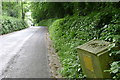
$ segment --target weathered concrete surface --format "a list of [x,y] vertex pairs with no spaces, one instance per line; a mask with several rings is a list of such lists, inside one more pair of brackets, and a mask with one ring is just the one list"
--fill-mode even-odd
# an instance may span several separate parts
[[0,37],[0,77],[17,78],[49,78],[50,76],[48,63],[47,54],[47,48],[45,40],[45,35],[47,31],[47,29],[43,27],[32,27],[30,28],[16,32],[1,36]]

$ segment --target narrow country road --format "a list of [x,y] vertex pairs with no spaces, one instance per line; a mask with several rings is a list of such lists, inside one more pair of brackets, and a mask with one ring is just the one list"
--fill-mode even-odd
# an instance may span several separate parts
[[48,53],[47,48],[45,37],[46,32],[47,34],[47,29],[44,27],[32,27],[19,31],[15,32],[0,36],[0,78],[32,78],[49,78],[50,76],[49,68],[48,64],[47,53]]

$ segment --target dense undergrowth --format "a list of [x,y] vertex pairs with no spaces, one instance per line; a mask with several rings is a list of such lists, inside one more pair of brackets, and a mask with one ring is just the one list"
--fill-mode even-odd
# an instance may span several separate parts
[[56,19],[55,18],[53,19],[46,19],[41,21],[36,25],[41,26],[41,25],[44,26],[50,26],[52,22],[53,23]]
[[[93,31],[94,27],[92,26],[95,26],[97,21],[98,20],[94,19],[100,15],[96,13],[92,13],[94,14],[91,14],[87,16],[80,16],[82,17],[76,16],[70,17],[66,17],[62,19],[57,20],[51,25],[49,29],[50,29],[50,31],[51,37],[54,42],[56,50],[60,57],[62,65],[63,65],[63,70],[62,68],[61,72],[64,77],[74,78],[76,77],[78,78],[82,78],[84,77],[82,73],[79,61],[79,59],[76,49],[76,47],[94,38],[94,36],[96,36]],[[94,15],[97,14],[96,16]]]
[[20,30],[28,27],[27,25],[23,20],[11,17],[5,16],[0,17],[2,18],[1,22],[1,26],[2,26],[0,30],[0,34],[4,34],[9,33],[11,32]]
[[103,40],[115,43],[115,48],[110,50],[111,51],[110,56],[112,56],[116,59],[115,60],[111,65],[110,63],[111,67],[110,70],[107,70],[112,74],[113,78],[120,78],[120,41],[120,10],[118,9],[112,9],[113,10],[111,13],[111,9],[108,10],[105,9],[99,12],[93,12],[86,16],[75,16],[77,15],[72,16],[68,16],[64,18],[60,19],[58,19],[55,21],[50,25],[48,25],[49,27],[50,36],[54,43],[54,48],[55,46],[56,51],[60,57],[61,62],[63,67],[61,71],[60,71],[63,76],[63,77],[76,78],[81,78],[85,77],[83,73],[82,72],[79,61],[79,58],[77,54],[76,47],[90,40],[95,39]]

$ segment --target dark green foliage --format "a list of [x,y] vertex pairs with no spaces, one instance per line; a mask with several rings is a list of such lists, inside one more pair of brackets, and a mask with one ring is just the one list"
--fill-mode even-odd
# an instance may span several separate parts
[[9,33],[11,32],[20,30],[28,27],[26,23],[22,20],[19,19],[6,16],[2,16],[2,21],[1,22],[2,26],[1,29],[0,34],[4,34]]
[[[82,72],[81,71],[80,63],[79,62],[79,58],[77,54],[76,47],[92,39],[94,37],[89,35],[92,35],[91,31],[93,31],[93,29],[91,25],[92,21],[93,21],[94,15],[89,15],[91,16],[82,17],[76,16],[70,17],[66,17],[62,19],[56,20],[49,28],[49,32],[50,30],[51,37],[55,45],[55,48],[60,57],[61,62],[63,66],[63,70],[62,68],[61,72],[63,76],[63,77],[76,78],[82,78],[84,77]],[[92,25],[94,25],[93,23]]]
[[[33,13],[32,15],[35,20],[36,24],[37,23],[43,19],[56,18],[60,18],[62,19],[55,20],[52,24],[50,21],[51,26],[49,28],[50,36],[54,43],[54,47],[55,47],[57,53],[59,54],[63,69],[60,71],[63,76],[63,77],[76,78],[82,78],[84,77],[82,71],[81,66],[80,68],[79,58],[77,54],[76,47],[90,40],[94,39],[98,39],[105,40],[116,44],[113,46],[116,48],[112,49],[111,50],[110,56],[114,56],[115,60],[116,61],[109,65],[111,65],[111,67],[109,71],[113,76],[113,78],[120,78],[120,50],[120,25],[120,6],[119,8],[120,3],[111,3],[113,2],[107,3],[101,3],[97,2],[93,3],[84,2],[82,3],[32,3],[33,9],[32,8]],[[46,20],[45,20],[41,22],[39,23],[41,24],[45,24]]]
[[113,56],[115,61],[115,63],[114,61],[111,65],[110,72],[113,76],[113,78],[115,78],[119,79],[120,77],[120,25],[119,20],[120,22],[120,16],[118,15],[120,15],[120,11],[118,11],[119,13],[115,13],[112,17],[112,18],[111,22],[107,25],[106,25],[102,28],[101,29],[102,31],[100,35],[100,39],[112,42],[114,43],[114,48],[111,49],[110,57],[111,56]]
[[[105,9],[99,12],[93,12],[90,14],[86,16],[80,16],[66,17],[62,19],[57,20],[51,25],[49,29],[50,31],[51,37],[54,42],[56,50],[60,57],[63,68],[61,72],[64,77],[68,77],[72,78],[77,77],[84,77],[81,71],[79,60],[75,47],[76,47],[92,39],[100,39],[112,42],[117,43],[116,47],[119,48],[120,48],[119,44],[120,46],[120,31],[119,33],[120,25],[119,27],[120,15],[119,9],[112,8],[114,9],[109,8],[105,8]],[[120,65],[119,67],[120,61],[119,63],[120,58],[119,49],[115,50],[115,49],[111,51],[111,56],[114,56],[116,59],[116,61],[111,64],[110,72],[113,74],[113,78],[120,78],[119,69]],[[114,12],[109,12],[108,10],[112,10]],[[115,71],[114,72],[114,67],[117,70]]]
[[18,18],[20,18],[24,20],[25,18],[25,14],[28,10],[29,12],[28,6],[25,5],[28,3],[20,1],[18,2],[2,2],[2,15],[4,16],[8,16]]
[[40,23],[38,22],[44,19],[57,18],[61,18],[69,14],[69,15],[73,15],[73,9],[72,11],[73,6],[71,4],[73,3],[68,3],[70,2],[66,3],[60,2],[62,3],[56,2],[49,3],[47,2],[32,2],[31,5],[32,16],[34,20],[35,23]]
[[[0,16],[2,20],[1,21],[1,25],[2,23],[1,27],[2,26],[0,30],[0,34],[4,34],[19,30],[23,29],[27,27],[28,27],[26,23],[25,21],[24,23],[25,16],[25,12],[29,11],[28,10],[28,9],[27,5],[24,5],[28,3],[20,1],[18,2],[4,2],[3,0],[2,5],[2,17]],[[24,20],[21,20],[22,19]]]
[[21,13],[20,8],[20,4],[17,2],[2,2],[2,15],[4,15],[18,18],[19,16],[20,18],[20,11]]
[[116,61],[112,63],[111,66],[110,70],[109,70],[113,76],[113,79],[120,79],[120,61]]
[[50,27],[48,26],[52,25],[52,23],[57,19],[47,19],[40,21],[38,24],[38,26],[45,26]]
[[82,74],[80,65],[78,55],[77,57],[77,52],[75,48],[76,47],[81,44],[85,43],[85,42],[90,40],[93,37],[89,36],[89,32],[86,31],[91,29],[86,27],[88,26],[85,25],[88,25],[93,21],[88,19],[90,19],[90,17],[77,17],[73,16],[75,17],[67,17],[63,19],[56,20],[50,27],[49,29],[50,31],[51,37],[54,42],[56,50],[60,57],[62,65],[63,65],[63,70],[62,68],[61,72],[64,77],[75,78],[76,76],[76,78],[80,77],[78,78],[83,78],[83,74]]

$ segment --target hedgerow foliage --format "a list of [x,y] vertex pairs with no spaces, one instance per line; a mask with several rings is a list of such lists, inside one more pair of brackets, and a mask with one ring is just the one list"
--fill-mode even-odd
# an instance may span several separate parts
[[0,34],[4,34],[8,33],[19,30],[29,27],[27,25],[23,20],[19,19],[6,16],[2,16],[1,25],[2,23],[1,27],[0,31],[1,29]]
[[[89,3],[87,2],[83,2],[77,3],[79,2],[74,3],[67,2],[63,3],[32,3],[32,17],[34,18],[34,22],[37,23],[44,19],[57,18],[59,18],[50,24],[52,25],[48,25],[49,27],[50,36],[54,43],[54,47],[55,47],[57,53],[59,54],[61,62],[63,67],[61,71],[60,71],[63,76],[63,77],[76,78],[82,78],[85,76],[84,75],[80,66],[79,59],[78,55],[77,54],[76,47],[90,40],[95,39],[104,40],[115,43],[114,44],[115,49],[111,49],[110,56],[115,57],[115,62],[112,63],[109,72],[112,74],[113,78],[120,78],[120,45],[119,47],[120,43],[120,19],[120,2],[116,3],[104,3],[94,2]],[[46,22],[46,24],[47,26],[48,22]]]
[[41,26],[49,26],[57,19],[46,19],[41,21],[36,25]]
[[[92,14],[88,16],[83,17],[85,16],[78,17],[80,16],[66,17],[65,18],[56,20],[49,28],[51,36],[52,39],[55,45],[55,48],[60,57],[61,62],[63,66],[63,70],[62,68],[61,72],[64,77],[75,78],[75,77],[78,78],[82,78],[84,77],[80,66],[79,59],[76,49],[76,47],[90,40],[95,36],[93,31],[95,24],[96,20],[93,19],[97,16],[95,16]],[[94,23],[92,24],[91,24],[93,21],[94,20]],[[95,12],[94,14],[96,14]]]
[[[103,11],[97,12],[93,12],[90,14],[86,16],[69,16],[62,19],[59,19],[54,22],[49,28],[50,34],[51,35],[51,39],[53,40],[55,48],[60,57],[61,62],[63,66],[61,72],[64,77],[75,78],[75,77],[79,78],[83,78],[84,77],[80,66],[79,59],[78,55],[77,54],[76,47],[92,39],[99,39],[108,41],[116,43],[116,47],[119,48],[120,48],[119,44],[120,46],[120,25],[119,20],[120,22],[120,16],[119,18],[120,13],[118,13],[118,10],[112,8],[113,12],[108,12],[105,8]],[[116,61],[111,64],[110,63],[111,67],[109,71],[113,76],[113,78],[120,78],[120,58],[120,51],[119,49],[113,50],[112,49],[110,55],[115,57]],[[109,21],[106,19],[110,19],[111,17],[111,20]],[[111,10],[110,8],[109,10]],[[107,23],[108,22],[110,23]]]

